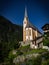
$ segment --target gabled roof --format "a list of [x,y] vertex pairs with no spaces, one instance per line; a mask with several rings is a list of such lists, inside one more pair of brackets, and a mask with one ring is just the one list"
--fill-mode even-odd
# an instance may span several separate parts
[[49,24],[48,23],[46,24],[41,28],[44,30],[49,30]]
[[32,29],[36,30],[35,27],[36,26],[33,26],[29,21],[26,27],[27,28],[34,28]]
[[38,29],[38,28],[34,26],[34,25],[29,22],[28,23],[26,27],[27,28],[31,28],[38,31],[41,35],[42,34]]

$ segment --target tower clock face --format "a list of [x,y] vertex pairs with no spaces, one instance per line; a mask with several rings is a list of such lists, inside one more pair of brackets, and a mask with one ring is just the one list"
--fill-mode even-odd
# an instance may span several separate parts
[[23,23],[26,24],[26,21]]

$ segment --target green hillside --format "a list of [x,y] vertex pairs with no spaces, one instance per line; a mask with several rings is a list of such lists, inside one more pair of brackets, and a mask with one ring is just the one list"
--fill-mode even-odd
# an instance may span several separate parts
[[43,39],[43,43],[44,45],[49,47],[49,32],[45,33],[44,32]]
[[0,62],[3,61],[4,61],[4,60],[8,55],[9,51],[13,49],[17,49],[19,46],[19,41],[21,40],[22,42],[22,26],[14,24],[4,17],[2,16],[0,16]]

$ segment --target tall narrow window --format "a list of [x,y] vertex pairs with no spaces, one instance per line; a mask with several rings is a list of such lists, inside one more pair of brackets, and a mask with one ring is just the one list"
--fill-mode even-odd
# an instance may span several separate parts
[[30,31],[26,30],[26,36],[28,36],[29,32]]
[[29,36],[31,36],[31,30],[29,30]]

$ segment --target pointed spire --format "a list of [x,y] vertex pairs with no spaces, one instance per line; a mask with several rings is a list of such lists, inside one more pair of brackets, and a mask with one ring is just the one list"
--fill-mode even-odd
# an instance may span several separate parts
[[25,5],[25,17],[29,17],[27,15],[27,9]]

